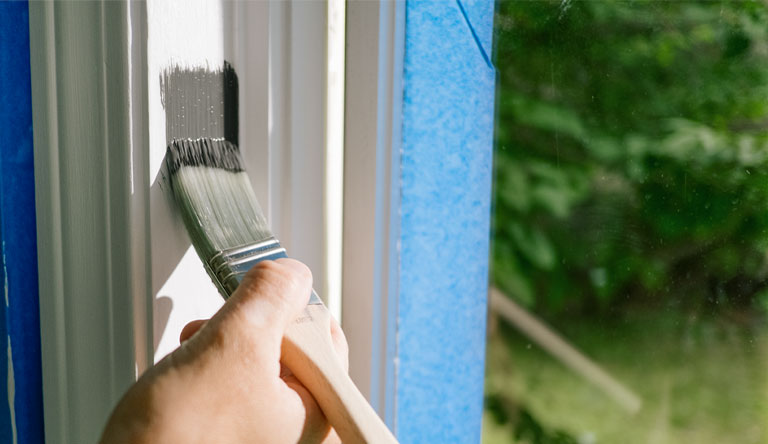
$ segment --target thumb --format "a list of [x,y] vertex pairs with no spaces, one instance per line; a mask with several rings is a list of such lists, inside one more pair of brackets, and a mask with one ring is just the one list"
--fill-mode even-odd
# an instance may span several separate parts
[[222,318],[222,327],[227,324],[226,328],[243,329],[250,336],[258,335],[263,338],[267,336],[277,340],[276,344],[278,349],[286,328],[301,312],[306,305],[310,296],[312,285],[312,276],[310,270],[302,263],[292,259],[284,258],[273,261],[263,261],[252,268],[245,276],[241,283],[222,309],[211,321],[218,317]]
[[231,354],[237,357],[227,362],[261,362],[278,376],[281,344],[287,326],[299,315],[306,305],[310,297],[312,282],[311,272],[305,265],[295,260],[285,258],[274,261],[263,261],[250,269],[237,289],[218,312],[199,329],[199,333],[185,341],[175,354],[175,363],[179,365],[191,361],[207,362],[205,356],[214,356],[218,361],[222,356]]

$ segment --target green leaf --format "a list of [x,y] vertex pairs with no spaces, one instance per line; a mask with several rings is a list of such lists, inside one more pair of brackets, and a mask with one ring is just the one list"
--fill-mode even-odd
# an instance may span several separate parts
[[518,250],[523,256],[537,267],[547,270],[551,269],[555,262],[555,251],[553,246],[549,240],[539,228],[533,227],[526,227],[520,224],[514,223],[509,225],[509,231],[512,235]]

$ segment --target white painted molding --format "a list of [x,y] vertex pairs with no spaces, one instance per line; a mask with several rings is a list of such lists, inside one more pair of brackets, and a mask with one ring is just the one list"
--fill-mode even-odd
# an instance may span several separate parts
[[[162,190],[157,174],[165,151],[165,117],[159,94],[159,73],[173,64],[215,66],[228,59],[240,77],[240,137],[247,168],[273,229],[292,255],[308,263],[315,273],[316,289],[326,287],[323,218],[327,9],[324,2],[239,2],[162,0],[158,1],[30,2],[30,20],[40,296],[45,421],[47,441],[61,444],[95,442],[114,404],[137,375],[178,344],[178,332],[187,321],[213,313],[221,301],[191,248],[183,228]],[[194,29],[194,33],[178,33],[178,23]]]
[[147,243],[146,194],[132,185],[146,172],[146,109],[143,102],[144,44],[142,3],[92,2],[30,2],[30,25],[34,137],[44,409],[47,442],[64,443],[96,442],[113,405],[134,380],[138,365],[147,365],[149,354],[145,325],[149,325],[143,252]]
[[327,305],[333,316],[343,324],[341,314],[343,246],[343,211],[344,143],[344,115],[345,85],[344,76],[345,72],[346,0],[327,0],[326,86],[325,115],[326,122],[325,133],[324,210],[324,251],[326,278],[322,292],[326,295]]
[[232,55],[224,55],[236,68],[239,79],[239,98],[240,110],[239,139],[243,158],[257,197],[265,214],[269,219],[270,209],[268,203],[277,197],[272,195],[270,185],[270,158],[272,154],[269,149],[270,132],[269,123],[269,94],[270,2],[224,2],[225,29],[232,29],[228,36],[232,40],[225,43],[225,51],[229,51],[231,46]]
[[399,192],[399,164],[402,87],[402,66],[404,46],[404,2],[383,0],[379,1],[354,0],[347,2],[345,140],[343,290],[342,310],[345,330],[350,344],[350,374],[391,428],[394,424],[394,393],[393,378],[396,363],[395,336],[396,319],[391,318],[397,303]]
[[324,256],[324,201],[326,53],[327,10],[325,2],[313,1],[291,1],[287,2],[270,2],[269,105],[270,200],[268,206],[271,226],[290,256],[305,262],[313,272],[315,287],[325,301],[322,291],[326,286],[326,262]]

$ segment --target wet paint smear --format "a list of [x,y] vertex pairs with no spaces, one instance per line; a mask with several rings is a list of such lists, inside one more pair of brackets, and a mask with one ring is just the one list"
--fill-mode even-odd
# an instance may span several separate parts
[[223,138],[237,145],[238,141],[238,78],[231,64],[225,61],[222,67],[218,68],[197,67],[193,68],[176,66],[162,71],[160,78],[161,101],[166,113],[166,144],[176,139]]

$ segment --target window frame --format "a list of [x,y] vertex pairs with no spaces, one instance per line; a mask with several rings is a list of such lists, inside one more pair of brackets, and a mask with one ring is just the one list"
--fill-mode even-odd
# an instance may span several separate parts
[[[152,35],[147,3],[136,1],[73,3],[31,2],[30,7],[31,52],[36,195],[45,432],[48,441],[64,443],[96,441],[110,411],[126,389],[154,360],[154,302],[159,286],[153,281],[158,249],[184,241],[186,235],[162,236],[174,222],[154,189],[156,157],[164,153],[164,145],[151,136],[165,123],[153,115],[155,81],[159,61],[148,47],[147,40],[168,38],[160,33]],[[240,77],[240,134],[245,162],[257,194],[272,227],[290,252],[313,267],[317,289],[326,288],[324,255],[329,246],[324,244],[323,208],[324,152],[325,134],[326,4],[277,2],[221,2],[221,26],[232,30],[221,35],[223,57],[233,63]],[[106,184],[95,199],[77,199],[95,183]],[[165,3],[161,14],[181,13],[192,6]],[[68,92],[91,90],[90,102]],[[68,274],[85,275],[94,270],[98,272],[94,279],[75,279]],[[86,223],[72,224],[83,214],[94,215]],[[62,222],[69,223],[67,232],[63,232]]]
[[[135,378],[138,367],[148,364],[148,306],[145,299],[147,284],[143,253],[147,243],[146,194],[132,191],[133,178],[144,173],[144,149],[147,145],[143,80],[145,76],[143,6],[139,3],[71,3],[33,2],[29,3],[33,117],[44,420],[46,441],[65,443],[96,441],[113,405]],[[104,190],[91,190],[91,183],[104,184]],[[83,97],[75,92],[91,91]],[[92,38],[107,35],[111,38]]]
[[[96,440],[111,409],[128,386],[154,361],[155,299],[166,275],[156,272],[161,265],[173,271],[179,259],[158,257],[166,246],[189,252],[187,236],[154,185],[157,162],[165,153],[157,90],[158,68],[175,60],[170,50],[157,58],[147,40],[163,41],[163,17],[150,17],[148,3],[133,1],[77,3],[34,2],[30,4],[31,53],[44,409],[47,440],[66,444]],[[488,13],[488,3],[472,3],[467,13],[460,1],[434,3],[351,0],[347,2],[343,182],[343,214],[342,245],[328,245],[326,179],[327,7],[322,2],[221,2],[221,22],[209,29],[201,25],[198,32],[218,32],[221,43],[211,64],[230,60],[240,76],[240,133],[246,166],[272,228],[293,256],[311,265],[317,289],[327,289],[328,251],[342,249],[341,301],[331,301],[331,311],[340,311],[350,347],[350,375],[390,427],[397,428],[397,414],[410,417],[410,432],[424,399],[399,408],[397,394],[423,388],[412,380],[398,379],[402,369],[433,374],[435,385],[451,366],[447,359],[401,361],[400,346],[418,343],[399,334],[400,326],[425,313],[403,315],[402,299],[414,282],[401,278],[402,243],[415,241],[401,233],[403,193],[401,151],[414,148],[404,143],[405,77],[407,73],[409,33],[419,31],[417,21],[406,22],[409,8],[432,8],[448,17],[464,43],[473,39],[493,72],[469,18]],[[461,428],[445,426],[459,418],[444,416],[423,430],[444,437],[459,430],[467,436],[479,435],[479,418],[462,419]],[[162,4],[164,15],[196,10],[193,4],[170,1]],[[474,338],[483,335],[484,315],[461,327]],[[485,138],[471,146],[483,155],[475,171],[488,170]],[[455,388],[445,388],[454,413],[464,405]],[[473,259],[476,272],[487,269],[481,241]],[[478,356],[475,344],[453,348],[454,356]],[[468,301],[474,313],[484,309],[484,295]],[[187,286],[175,291],[201,291],[218,298],[210,281],[206,290]],[[462,378],[465,383],[482,369],[482,359]],[[414,334],[432,338],[437,321]],[[492,122],[492,107],[484,106],[482,122]],[[481,400],[481,387],[474,383],[471,395]],[[192,272],[207,279],[198,261]],[[432,319],[454,316],[442,309]],[[484,86],[478,97],[492,96]],[[452,143],[468,134],[452,134]],[[493,130],[478,124],[473,131]],[[484,291],[475,279],[472,290]],[[447,275],[445,285],[458,280]],[[483,58],[469,50],[477,63]],[[459,151],[461,142],[449,146]]]
[[398,292],[398,251],[399,167],[404,37],[404,2],[371,1],[351,1],[347,4],[345,139],[343,292],[342,315],[350,347],[350,374],[389,426],[395,428],[394,404],[394,379],[396,356],[396,315]]

